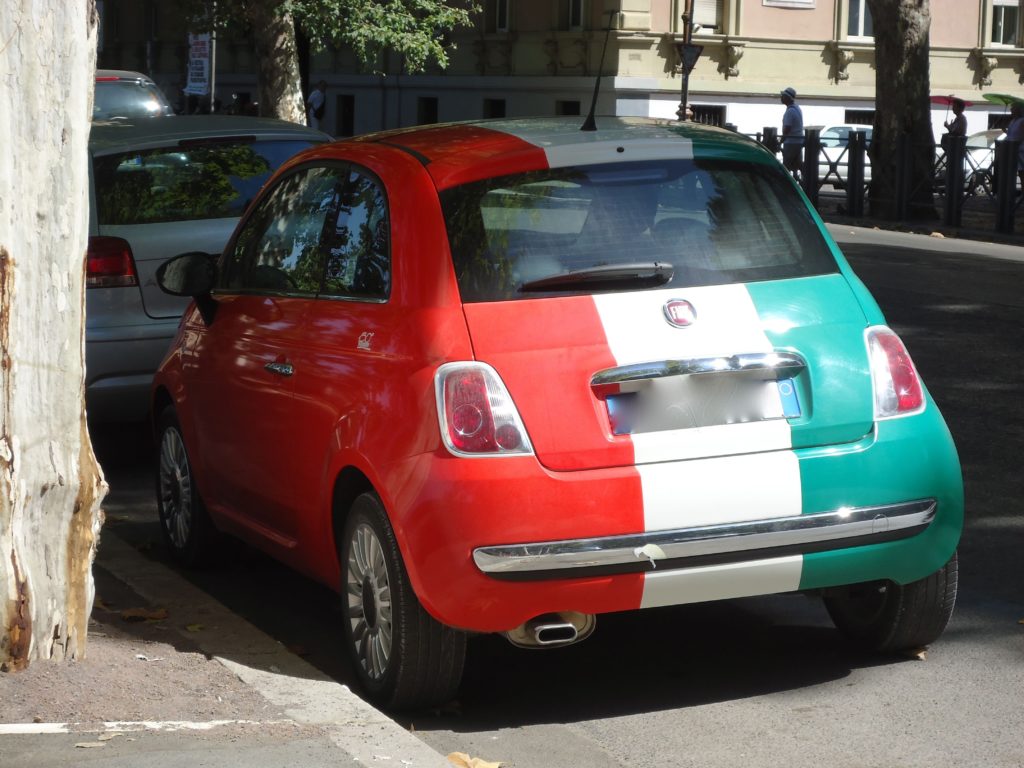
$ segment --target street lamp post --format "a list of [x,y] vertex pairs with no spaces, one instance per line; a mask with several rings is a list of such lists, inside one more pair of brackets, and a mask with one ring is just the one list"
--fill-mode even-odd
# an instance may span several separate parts
[[680,58],[682,73],[682,85],[681,100],[678,112],[679,121],[688,121],[687,113],[688,107],[689,76],[704,47],[692,44],[693,24],[693,0],[685,0],[684,12],[682,16],[683,24],[683,43],[677,46]]

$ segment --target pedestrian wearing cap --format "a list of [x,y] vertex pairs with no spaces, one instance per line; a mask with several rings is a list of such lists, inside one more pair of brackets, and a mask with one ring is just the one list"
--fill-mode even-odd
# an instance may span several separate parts
[[780,100],[786,107],[782,122],[782,153],[784,167],[798,177],[802,162],[802,150],[804,143],[804,132],[802,110],[796,103],[796,92],[794,88],[788,87],[780,92]]

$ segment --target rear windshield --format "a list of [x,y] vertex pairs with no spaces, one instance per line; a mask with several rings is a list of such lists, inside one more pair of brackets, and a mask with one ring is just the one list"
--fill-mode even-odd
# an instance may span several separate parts
[[93,120],[105,120],[115,118],[159,117],[173,114],[164,96],[154,84],[141,81],[119,80],[97,82],[95,88],[93,111]]
[[239,217],[273,171],[294,154],[310,146],[309,141],[256,141],[218,142],[208,144],[193,144],[96,157],[93,165],[95,194],[98,222],[102,225],[124,225]]
[[[442,192],[442,203],[456,272],[463,302],[481,302],[608,290],[696,286],[810,276],[838,271],[836,263],[805,203],[781,171],[757,164],[697,159],[615,164],[556,169],[489,179]],[[623,266],[614,281],[564,282],[557,276]],[[631,284],[628,273],[636,266],[638,279]]]

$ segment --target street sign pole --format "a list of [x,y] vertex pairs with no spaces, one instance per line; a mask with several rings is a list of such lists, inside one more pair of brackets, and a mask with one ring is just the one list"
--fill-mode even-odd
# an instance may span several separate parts
[[679,120],[684,123],[687,119],[689,80],[689,76],[704,47],[692,44],[693,22],[693,0],[686,0],[685,10],[682,16],[684,37],[683,42],[678,48],[682,70],[682,89],[680,106],[678,112]]

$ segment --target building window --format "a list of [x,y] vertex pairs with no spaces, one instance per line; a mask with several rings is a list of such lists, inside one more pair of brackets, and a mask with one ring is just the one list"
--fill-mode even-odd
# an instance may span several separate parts
[[506,103],[505,99],[486,98],[483,101],[483,117],[486,119],[494,119],[506,117]]
[[726,108],[724,106],[689,104],[693,111],[693,115],[692,122],[721,127],[725,125]]
[[1016,46],[1020,4],[1019,0],[992,0],[992,27],[991,42],[995,45]]
[[846,124],[861,125],[868,127],[873,126],[874,122],[875,110],[868,110],[846,109],[844,116],[844,121]]
[[584,4],[584,0],[561,0],[559,7],[559,29],[564,30],[579,30],[583,28]]
[[354,136],[354,118],[355,100],[354,95],[348,94],[343,94],[336,97],[336,108],[335,112],[336,118],[335,136],[342,137]]
[[873,37],[873,24],[871,14],[866,0],[848,0],[848,23],[847,34],[849,38],[869,38]]
[[417,124],[421,125],[434,124],[438,122],[438,97],[418,97],[417,102]]
[[485,31],[489,33],[494,33],[507,32],[509,29],[509,5],[512,0],[487,0],[485,7]]
[[556,103],[556,115],[563,116],[576,116],[580,115],[580,101],[576,100],[558,100]]
[[699,25],[703,31],[712,31],[720,32],[722,27],[722,12],[723,0],[694,0],[693,7],[693,21],[695,25]]

